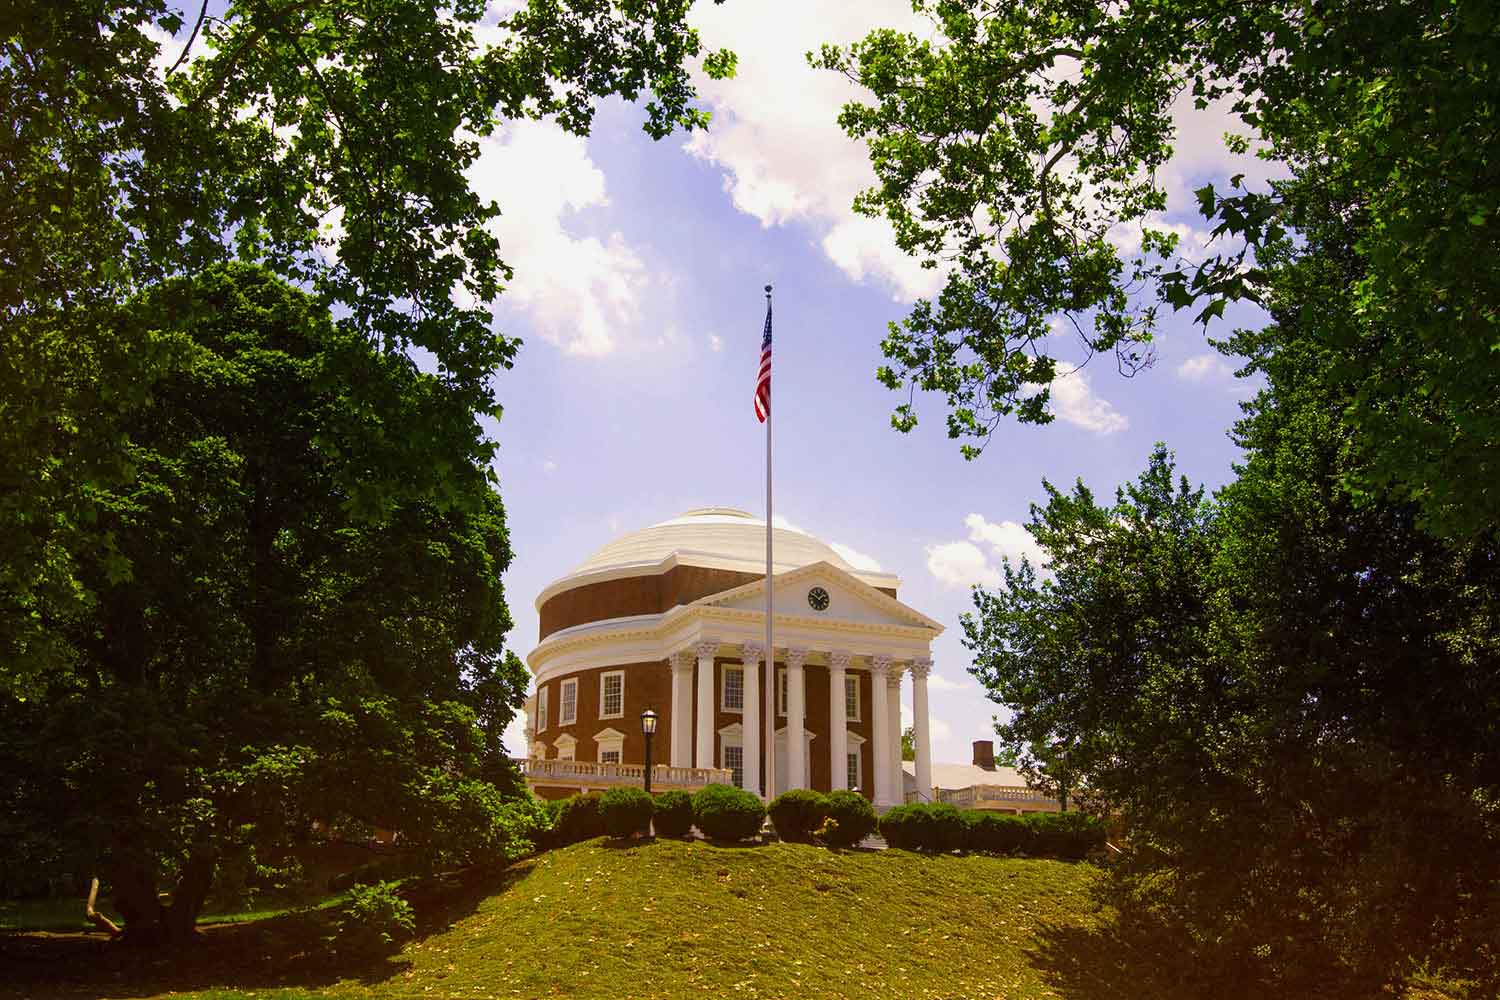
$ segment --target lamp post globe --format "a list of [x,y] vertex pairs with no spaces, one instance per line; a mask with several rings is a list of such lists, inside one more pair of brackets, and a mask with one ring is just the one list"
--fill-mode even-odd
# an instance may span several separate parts
[[641,726],[645,741],[645,763],[643,774],[644,789],[648,796],[651,792],[651,778],[653,766],[653,738],[657,729],[658,717],[654,710],[648,707],[641,714]]

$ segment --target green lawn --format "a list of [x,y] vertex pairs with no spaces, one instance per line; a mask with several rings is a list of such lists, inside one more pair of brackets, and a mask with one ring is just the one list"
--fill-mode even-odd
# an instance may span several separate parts
[[137,955],[102,941],[39,936],[0,938],[0,982],[12,982],[20,997],[82,996],[137,997],[180,995],[227,1000],[300,1000],[304,998],[526,997],[623,998],[753,997],[840,998],[1041,998],[1185,1000],[1203,995],[1180,984],[1173,956],[1130,949],[1113,934],[1111,912],[1096,909],[1087,890],[1100,873],[1088,864],[978,857],[925,857],[899,851],[839,853],[798,844],[736,849],[667,841],[627,847],[596,841],[542,855],[503,872],[479,872],[414,891],[421,933],[397,958],[374,966],[342,967],[323,952],[306,918],[286,918],[239,926],[206,928],[201,944],[174,955]]

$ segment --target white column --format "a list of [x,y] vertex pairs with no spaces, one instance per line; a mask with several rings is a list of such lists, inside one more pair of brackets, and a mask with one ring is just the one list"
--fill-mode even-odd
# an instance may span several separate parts
[[671,654],[671,724],[670,763],[672,767],[692,767],[692,727],[693,705],[692,681],[695,658],[692,651],[683,649]]
[[697,659],[697,717],[695,766],[699,768],[714,768],[719,765],[714,758],[716,709],[715,674],[715,658],[720,642],[714,640],[699,643],[695,648]]
[[885,749],[891,759],[891,766],[889,770],[891,785],[889,793],[890,801],[898,805],[904,803],[904,785],[901,755],[902,735],[900,703],[901,668],[892,665],[886,680],[888,686],[887,709],[890,718],[889,729],[890,739]]
[[891,667],[891,658],[887,656],[873,656],[869,667],[872,677],[872,733],[871,748],[874,771],[874,785],[872,796],[877,809],[888,808],[895,804],[890,797],[890,756],[887,751],[890,743],[890,715],[888,709],[888,692],[887,677]]
[[747,643],[742,646],[742,660],[744,665],[742,738],[744,786],[747,790],[760,794],[760,760],[759,755],[761,740],[760,692],[759,679],[761,661],[765,651],[759,644]]
[[921,801],[930,801],[933,793],[931,762],[929,712],[927,681],[933,662],[930,658],[917,658],[912,661],[910,668],[913,680],[913,692],[914,733],[916,744],[915,775],[916,787],[923,797]]
[[845,683],[846,671],[850,663],[850,653],[843,651],[832,651],[829,656],[830,742],[831,790],[847,789],[847,724],[845,696]]
[[786,707],[787,773],[784,784],[786,789],[806,788],[806,784],[804,677],[804,664],[808,651],[803,648],[788,648],[787,653],[787,690]]

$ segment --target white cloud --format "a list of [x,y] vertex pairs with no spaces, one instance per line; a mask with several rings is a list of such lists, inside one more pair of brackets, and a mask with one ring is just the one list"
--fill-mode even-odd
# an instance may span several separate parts
[[935,691],[958,691],[969,690],[973,686],[969,679],[963,680],[953,680],[939,674],[933,673],[928,676],[928,688]]
[[[951,727],[944,720],[933,715],[929,705],[929,734],[930,740],[933,744],[949,739],[952,735]],[[902,731],[914,725],[914,713],[911,705],[903,700],[900,710]]]
[[543,461],[542,468],[545,473],[550,474],[556,471],[558,467],[557,462],[551,459],[548,459]]
[[975,585],[994,587],[1001,583],[1001,574],[990,562],[983,551],[969,541],[955,541],[927,547],[927,568],[938,581],[945,586],[956,589],[966,589]]
[[[1040,570],[1044,561],[1044,552],[1021,524],[1013,521],[990,522],[982,514],[972,513],[964,517],[969,539],[932,545],[927,548],[927,568],[942,585],[954,588],[967,588],[976,584],[985,587],[997,587],[1004,578],[1000,567],[1007,558],[1013,566],[1018,566],[1023,557]],[[980,546],[988,547],[987,554]]]
[[879,562],[873,557],[841,543],[837,542],[829,542],[830,547],[854,569],[871,572],[880,572],[882,568]]
[[697,5],[692,18],[710,47],[731,46],[739,57],[736,77],[727,81],[695,80],[715,116],[711,130],[694,134],[685,146],[691,154],[724,169],[724,188],[735,206],[767,226],[804,222],[816,231],[825,254],[854,281],[877,280],[902,301],[934,293],[942,281],[937,271],[923,269],[896,249],[888,223],[855,215],[851,206],[855,194],[875,182],[865,146],[849,138],[836,123],[842,105],[860,96],[859,88],[838,74],[809,68],[804,55],[827,42],[846,43],[860,39],[877,26],[931,33],[929,23],[913,14],[909,0],[867,0],[859,5],[829,0],[764,0],[758,4]]
[[1023,557],[1029,559],[1033,566],[1041,567],[1045,554],[1029,532],[1019,523],[1012,521],[990,522],[978,513],[970,513],[965,519],[970,541],[987,544],[996,559],[1007,558],[1017,565]]
[[724,342],[722,337],[717,334],[710,334],[708,339],[711,350],[715,352],[720,352],[723,350]]
[[1232,378],[1235,370],[1233,365],[1221,356],[1213,353],[1203,353],[1185,360],[1177,366],[1176,373],[1179,377],[1189,381],[1200,382],[1219,379]]
[[1112,434],[1126,429],[1129,425],[1128,418],[1116,410],[1112,404],[1100,397],[1094,395],[1085,373],[1080,370],[1074,370],[1055,379],[1051,385],[1051,403],[1055,415],[1063,421],[1098,434]]
[[481,154],[467,174],[479,196],[497,201],[503,214],[489,226],[500,241],[502,257],[515,265],[515,276],[501,301],[526,310],[540,335],[572,355],[601,356],[613,352],[636,324],[643,292],[651,277],[638,251],[617,231],[606,238],[573,236],[565,224],[566,217],[583,209],[609,205],[604,176],[588,155],[585,140],[546,122],[519,121],[480,141]]

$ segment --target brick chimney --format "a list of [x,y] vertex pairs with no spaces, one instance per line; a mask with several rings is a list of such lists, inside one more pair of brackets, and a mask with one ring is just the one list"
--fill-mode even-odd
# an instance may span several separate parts
[[994,748],[992,740],[977,740],[972,742],[973,765],[991,771],[995,770]]

